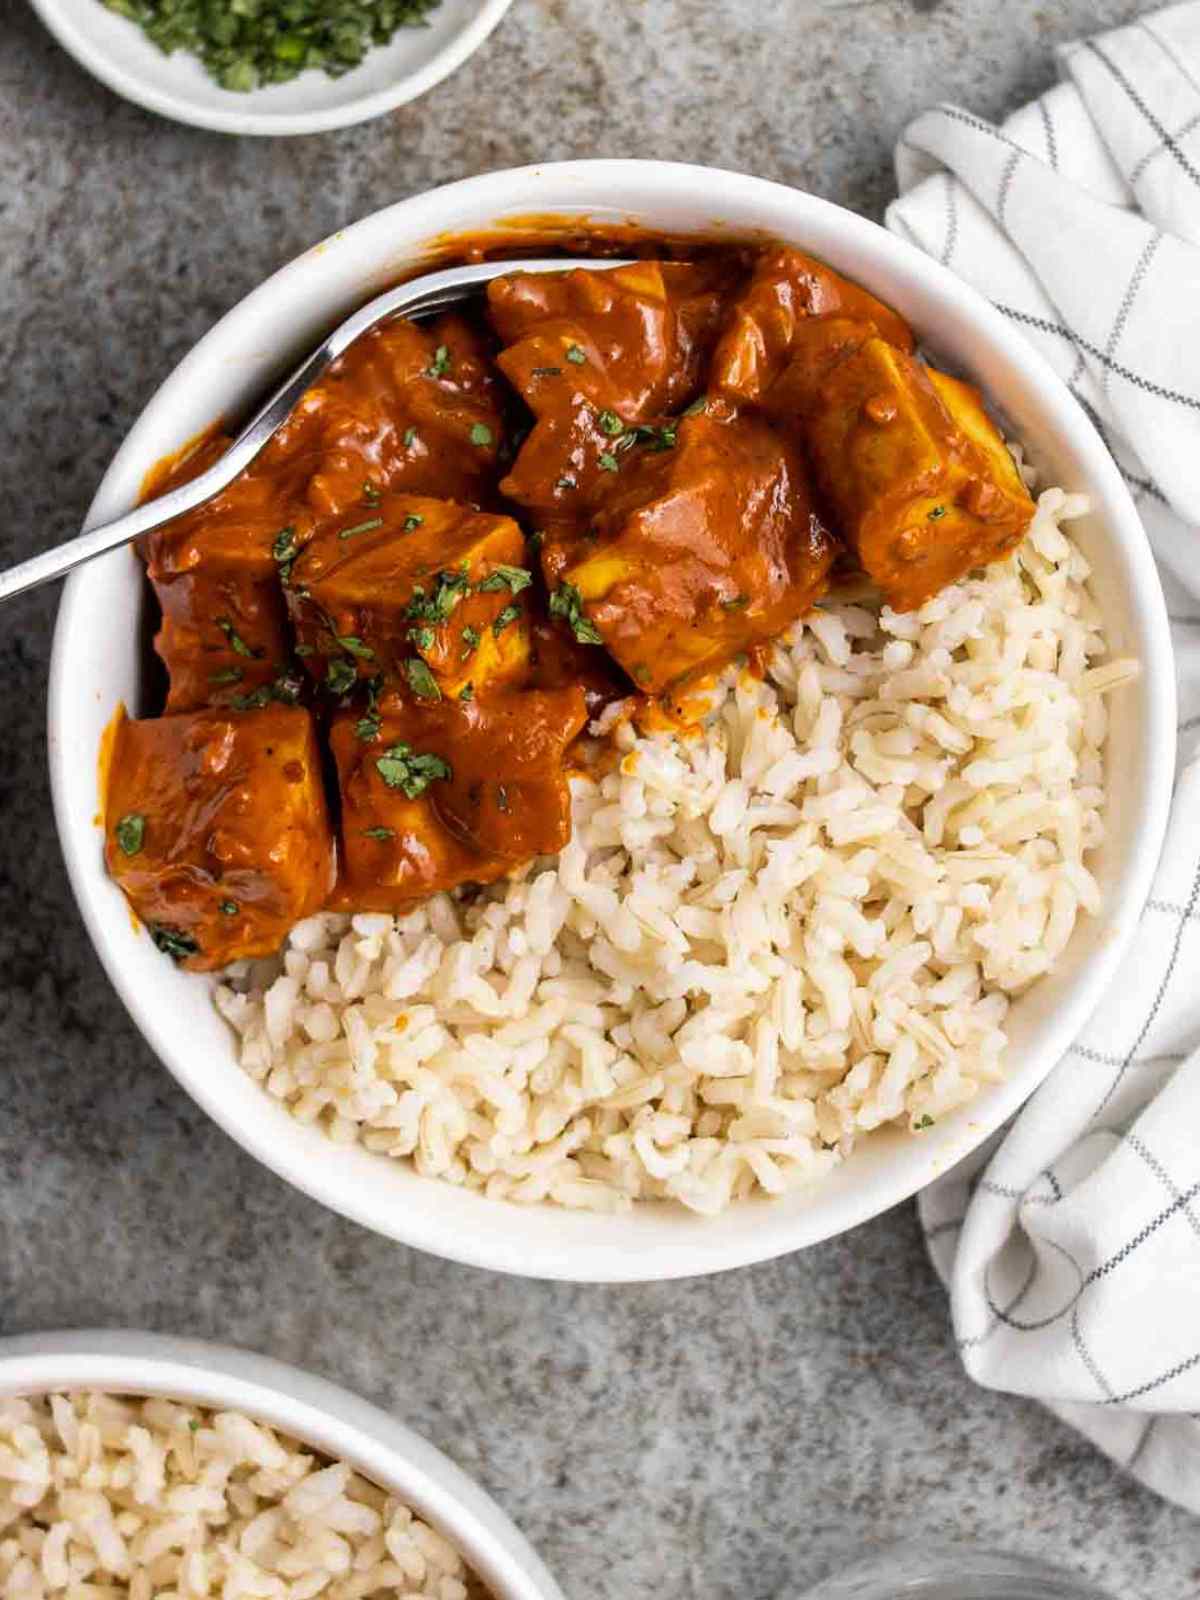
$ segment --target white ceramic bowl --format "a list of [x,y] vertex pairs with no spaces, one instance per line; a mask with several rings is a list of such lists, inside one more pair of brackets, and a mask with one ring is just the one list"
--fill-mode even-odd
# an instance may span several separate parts
[[1163,598],[1143,529],[1113,462],[1084,414],[1038,354],[984,301],[944,268],[869,222],[812,196],[749,177],[662,163],[605,160],[496,173],[446,187],[379,212],[301,256],[230,312],[185,359],[155,395],[116,456],[91,507],[94,519],[109,517],[133,503],[146,470],[221,414],[235,416],[338,315],[412,266],[432,238],[532,213],[639,221],[673,232],[763,233],[801,245],[860,281],[907,317],[933,351],[960,364],[989,390],[1050,480],[1090,494],[1094,510],[1073,528],[1090,559],[1114,652],[1139,656],[1144,673],[1111,703],[1109,839],[1093,863],[1106,898],[1102,917],[1081,923],[1055,973],[1032,988],[1010,1011],[1009,1078],[918,1138],[891,1131],[874,1135],[816,1192],[733,1207],[715,1220],[652,1204],[617,1217],[495,1203],[354,1147],[339,1146],[291,1118],[237,1067],[230,1035],[200,978],[173,969],[132,924],[123,896],[105,876],[97,818],[96,755],[102,730],[120,701],[139,710],[147,588],[133,552],[118,552],[75,574],[65,591],[56,634],[49,699],[50,762],[58,826],[75,893],[102,961],[149,1044],[200,1104],[252,1154],[315,1198],[374,1229],[436,1254],[507,1272],[590,1281],[660,1279],[726,1269],[784,1253],[843,1231],[908,1197],[980,1143],[1026,1099],[1069,1045],[1105,989],[1135,928],[1161,846],[1174,760],[1174,680]]
[[236,1409],[332,1457],[345,1460],[373,1482],[398,1497],[451,1542],[498,1600],[564,1600],[563,1593],[526,1540],[495,1502],[442,1453],[385,1412],[328,1381],[261,1355],[213,1344],[138,1332],[108,1330],[30,1335],[0,1340],[0,1396],[32,1396],[56,1391],[93,1390],[126,1395],[165,1397],[214,1408]]
[[483,43],[511,5],[513,0],[443,0],[424,27],[401,29],[388,44],[373,49],[356,69],[335,78],[313,69],[288,82],[241,93],[225,90],[212,80],[197,59],[182,50],[166,56],[136,25],[95,0],[30,0],[43,22],[79,64],[119,95],[161,115],[191,125],[238,135],[296,135],[322,132],[375,118],[418,97],[458,68]]

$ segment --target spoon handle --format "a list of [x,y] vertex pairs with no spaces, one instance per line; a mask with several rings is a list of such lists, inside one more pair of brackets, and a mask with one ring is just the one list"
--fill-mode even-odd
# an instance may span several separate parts
[[477,264],[424,275],[374,298],[335,329],[275,391],[221,457],[203,473],[167,493],[139,505],[115,519],[86,530],[73,539],[0,572],[0,602],[69,573],[73,568],[119,547],[200,506],[229,485],[255,459],[307,391],[358,337],[380,322],[397,315],[423,316],[444,310],[472,295],[482,284],[511,272],[565,272],[575,268],[604,269],[628,263],[601,258],[580,260],[564,259],[517,260]]

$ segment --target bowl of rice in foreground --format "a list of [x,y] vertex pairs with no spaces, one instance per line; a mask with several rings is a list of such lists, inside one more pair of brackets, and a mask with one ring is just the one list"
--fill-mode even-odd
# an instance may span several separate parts
[[387,1414],[339,1387],[267,1357],[197,1341],[124,1331],[92,1331],[23,1336],[0,1341],[0,1589],[13,1600],[69,1593],[126,1593],[137,1600],[161,1593],[303,1600],[320,1592],[331,1600],[367,1600],[376,1593],[401,1594],[414,1600],[563,1600],[561,1590],[518,1530],[491,1499],[441,1453]]
[[1162,594],[1144,532],[1115,465],[1081,408],[1021,335],[954,275],[876,226],[822,200],[754,178],[656,162],[599,160],[476,177],[387,208],[313,248],[232,310],[183,361],[150,402],[106,474],[91,511],[100,520],[133,504],[148,470],[222,416],[236,419],[333,321],[464,234],[556,217],[709,238],[782,240],[823,259],[897,309],[933,359],[983,388],[1032,484],[1039,510],[1020,549],[905,615],[833,599],[776,644],[764,677],[731,668],[714,688],[703,738],[620,731],[620,768],[600,780],[573,780],[573,838],[562,854],[461,904],[441,895],[405,917],[316,915],[295,927],[280,960],[215,980],[173,968],[136,924],[104,867],[96,756],[113,715],[149,713],[151,594],[133,550],[116,552],[70,578],[59,615],[50,685],[49,750],[57,823],[76,897],[108,974],[152,1048],[194,1098],[248,1151],[305,1192],[369,1227],[432,1253],[497,1270],[586,1281],[651,1280],[728,1269],[804,1247],[869,1219],[941,1175],[1012,1115],[1063,1055],[1103,993],[1135,929],[1162,842],[1174,763],[1174,680]]

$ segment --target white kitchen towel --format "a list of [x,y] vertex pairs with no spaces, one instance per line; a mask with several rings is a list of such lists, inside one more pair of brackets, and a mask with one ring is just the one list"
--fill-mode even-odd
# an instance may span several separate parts
[[1165,852],[1134,947],[1098,1016],[1016,1119],[986,1149],[921,1196],[920,1215],[933,1262],[949,1288],[956,1341],[968,1372],[986,1387],[1038,1397],[1156,1491],[1200,1512],[1200,36],[1200,0],[1190,0],[1060,52],[1061,83],[998,128],[950,104],[924,113],[908,127],[895,153],[900,192],[886,223],[979,288],[1052,363],[1098,426],[1132,489],[1163,572],[1179,672],[1181,765]]

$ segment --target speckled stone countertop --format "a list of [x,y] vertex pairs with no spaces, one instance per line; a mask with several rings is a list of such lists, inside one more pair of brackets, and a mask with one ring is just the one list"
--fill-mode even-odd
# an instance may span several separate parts
[[[501,1279],[405,1251],[323,1211],[253,1163],[194,1107],[147,1052],[102,975],[73,906],[53,833],[44,759],[44,694],[56,595],[41,592],[9,606],[0,629],[3,753],[0,763],[0,1332],[121,1324],[228,1340],[305,1364],[386,1404],[478,1476],[533,1539],[573,1600],[790,1600],[872,1541],[957,1536],[1045,1555],[1102,1581],[1119,1600],[1194,1600],[1200,1590],[1200,1523],[1143,1491],[1035,1404],[973,1387],[952,1352],[945,1302],[924,1257],[910,1206],[800,1256],[709,1280],[632,1288],[571,1287]],[[630,154],[709,162],[798,184],[877,216],[891,193],[890,148],[906,117],[945,97],[997,116],[1051,81],[1053,44],[1149,8],[1126,0],[522,0],[468,66],[413,107],[345,133],[289,141],[240,141],[169,125],[117,100],[64,57],[21,0],[0,0],[0,558],[7,562],[74,531],[107,461],[157,382],[221,313],[302,247],[380,205],[445,180],[537,159]]]

